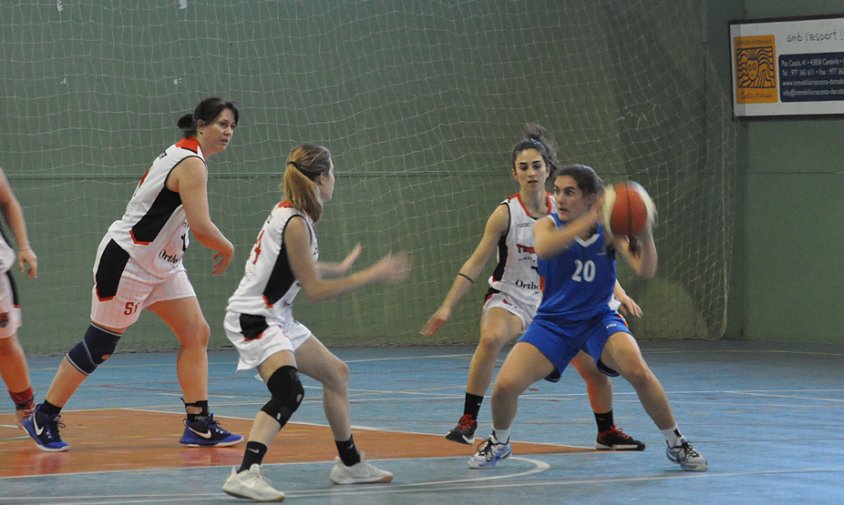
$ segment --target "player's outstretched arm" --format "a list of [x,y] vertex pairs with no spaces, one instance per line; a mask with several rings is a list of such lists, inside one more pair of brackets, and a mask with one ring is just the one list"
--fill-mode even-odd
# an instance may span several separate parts
[[564,228],[557,228],[555,221],[549,217],[538,220],[533,228],[535,250],[538,257],[546,259],[559,255],[569,247],[576,237],[594,227],[600,218],[598,212],[590,211],[585,214],[571,221]]
[[314,302],[335,297],[373,283],[394,283],[403,281],[408,277],[411,269],[411,261],[406,253],[389,254],[371,266],[347,276],[334,279],[322,279],[318,271],[318,266],[311,253],[310,232],[303,218],[293,218],[285,228],[283,240],[288,252],[288,260],[294,276],[301,286],[307,297]]
[[474,285],[485,267],[493,256],[500,238],[506,233],[509,223],[509,211],[505,205],[499,205],[489,218],[486,224],[483,236],[472,254],[462,265],[442,303],[435,313],[430,317],[420,331],[421,335],[430,336],[435,334],[438,330],[450,317],[453,309],[465,295]]
[[355,246],[344,259],[344,260],[338,263],[324,262],[321,261],[317,263],[319,273],[321,277],[325,278],[338,277],[346,274],[351,268],[359,256],[362,250],[362,245],[358,242]]

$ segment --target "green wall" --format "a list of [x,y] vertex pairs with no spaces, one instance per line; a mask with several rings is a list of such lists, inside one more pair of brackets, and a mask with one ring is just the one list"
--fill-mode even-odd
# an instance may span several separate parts
[[[631,178],[645,184],[658,204],[663,222],[656,231],[661,257],[660,280],[651,284],[624,278],[631,292],[647,304],[648,318],[635,328],[642,338],[717,338],[722,332],[724,251],[733,251],[734,125],[725,120],[717,66],[729,2],[585,0],[422,2],[398,0],[335,1],[202,0],[155,2],[85,0],[62,2],[14,2],[0,11],[0,100],[6,113],[0,125],[0,160],[23,204],[43,270],[37,282],[18,278],[24,309],[23,345],[30,352],[63,352],[78,340],[87,323],[93,255],[104,230],[121,213],[139,177],[156,154],[176,138],[175,120],[208,94],[237,100],[242,116],[231,148],[210,161],[212,216],[237,247],[234,265],[222,277],[210,277],[210,253],[194,242],[185,260],[212,330],[212,346],[228,344],[219,328],[226,299],[234,289],[258,228],[277,198],[283,158],[294,144],[308,140],[326,144],[334,154],[339,188],[318,228],[322,258],[337,261],[359,241],[365,248],[359,264],[366,266],[390,250],[410,250],[416,265],[411,281],[399,287],[371,287],[339,300],[319,304],[297,303],[297,316],[330,344],[475,342],[483,285],[479,282],[435,340],[419,337],[418,330],[439,304],[462,261],[471,253],[495,204],[516,189],[510,176],[510,150],[526,121],[540,121],[557,139],[561,161],[593,164],[607,181]],[[121,342],[121,350],[169,349],[176,341],[154,317],[146,314]],[[723,238],[722,211],[729,213],[728,238]]]
[[[844,170],[841,163],[844,158],[844,122],[838,119],[801,120],[793,119],[741,121],[743,152],[739,165],[741,174],[738,212],[741,217],[733,291],[736,295],[730,304],[731,322],[727,338],[768,341],[844,343],[844,295],[840,292],[844,281],[844,272],[838,255],[844,240],[842,232],[844,221]],[[806,0],[801,2],[782,0],[748,0],[744,2],[745,12],[734,19],[752,19],[844,13],[844,5],[839,1]],[[727,32],[725,25],[712,30],[715,35]],[[729,61],[725,61],[725,75],[729,74]]]

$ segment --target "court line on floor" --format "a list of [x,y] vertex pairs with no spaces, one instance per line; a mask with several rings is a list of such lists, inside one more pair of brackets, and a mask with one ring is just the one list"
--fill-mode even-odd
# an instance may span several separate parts
[[[523,477],[544,472],[550,469],[550,464],[544,461],[514,456],[511,460],[521,461],[534,465],[530,469],[509,474],[501,475],[482,475],[476,478],[441,480],[434,480],[425,482],[398,484],[393,483],[388,486],[393,490],[435,486],[470,483],[471,484]],[[181,495],[156,493],[158,494],[136,495],[131,494],[102,496],[93,495],[65,496],[64,498],[91,504],[93,499],[99,504],[136,503],[156,502],[163,499],[194,500],[200,497],[208,498],[215,497],[223,497],[223,493],[212,495],[193,494],[188,497]],[[315,496],[348,495],[370,494],[365,491],[363,487],[356,487],[346,492],[338,491],[339,487],[319,488],[299,490],[295,492],[284,492],[289,497],[296,495],[303,497]],[[31,497],[14,497],[20,500],[54,502],[57,497],[35,496]],[[455,459],[455,457],[437,458],[414,458],[416,460]],[[302,463],[285,463],[280,465],[269,464],[264,467],[287,466]],[[0,496],[0,501],[5,502],[13,497]],[[108,501],[102,502],[98,500],[112,500],[114,499],[135,501]],[[379,486],[381,492],[385,490]],[[140,498],[144,501],[136,501]]]
[[[805,468],[719,473],[715,472],[697,473],[679,471],[670,475],[612,478],[605,475],[590,479],[563,480],[559,479],[522,482],[512,482],[490,483],[491,478],[471,479],[463,479],[452,481],[431,481],[427,483],[419,483],[376,485],[366,485],[354,488],[319,488],[290,491],[285,491],[287,498],[306,498],[402,494],[418,492],[420,487],[426,487],[425,492],[445,492],[452,493],[456,490],[449,484],[461,484],[460,491],[483,489],[526,487],[565,487],[579,485],[599,485],[604,486],[616,483],[654,482],[693,478],[713,479],[759,477],[782,475],[790,475],[844,473],[844,467],[820,467],[816,468]],[[78,496],[62,496],[65,504],[116,505],[138,503],[160,503],[164,498],[172,502],[195,502],[198,498],[204,501],[213,500],[225,500],[229,502],[230,498],[221,493],[176,494],[120,495],[98,496],[94,495]],[[8,502],[24,504],[42,501],[55,502],[57,497],[47,496],[20,497],[0,496],[0,500],[16,500]],[[505,476],[492,476],[500,480],[526,475],[526,471]],[[530,462],[538,460],[512,457]],[[540,473],[535,467],[527,472]]]

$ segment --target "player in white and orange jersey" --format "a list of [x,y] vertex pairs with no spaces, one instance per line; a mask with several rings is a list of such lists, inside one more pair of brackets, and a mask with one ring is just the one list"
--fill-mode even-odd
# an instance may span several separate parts
[[0,229],[0,374],[15,405],[18,425],[34,410],[34,395],[31,386],[25,354],[18,340],[17,331],[21,324],[20,306],[11,270],[16,262],[20,272],[26,271],[29,279],[36,279],[38,270],[37,257],[30,246],[23,211],[2,169],[0,169],[0,212],[13,235],[18,248],[17,254]]
[[313,301],[331,298],[372,283],[395,283],[403,281],[409,275],[410,263],[405,254],[388,255],[368,268],[346,275],[360,252],[360,247],[355,247],[340,264],[320,262],[314,226],[322,216],[324,203],[332,199],[335,183],[334,168],[330,152],[324,147],[313,144],[301,144],[289,152],[283,178],[284,198],[271,212],[260,231],[251,254],[246,263],[244,276],[234,294],[230,297],[224,322],[226,335],[239,351],[238,371],[256,368],[272,396],[258,413],[251,428],[240,467],[232,470],[222,488],[227,494],[257,501],[282,501],[286,495],[273,487],[261,472],[261,464],[270,443],[298,408],[305,394],[298,373],[310,376],[322,384],[324,408],[339,454],[330,472],[330,480],[336,484],[391,482],[393,474],[368,462],[356,446],[352,434],[348,398],[348,366],[327,349],[304,325],[293,318],[292,303],[301,290]]
[[184,115],[178,123],[184,137],[160,154],[142,177],[122,217],[111,225],[99,246],[94,266],[94,283],[90,324],[82,340],[66,354],[43,401],[23,424],[40,449],[53,452],[67,450],[68,446],[59,435],[59,414],[81,383],[114,352],[121,335],[139,318],[142,308],[155,313],[173,330],[180,343],[177,361],[177,374],[183,394],[187,416],[180,443],[186,446],[225,446],[239,443],[243,437],[224,430],[208,410],[208,386],[207,347],[210,331],[182,262],[190,230],[200,243],[214,252],[213,275],[225,272],[233,256],[233,246],[211,220],[207,194],[207,159],[227,149],[240,116],[234,104],[215,96],[201,101],[192,114]]

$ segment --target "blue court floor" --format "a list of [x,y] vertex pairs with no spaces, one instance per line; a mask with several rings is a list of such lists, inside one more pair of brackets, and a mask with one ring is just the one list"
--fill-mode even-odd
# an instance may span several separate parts
[[[499,504],[529,503],[604,504],[844,504],[844,436],[838,434],[844,405],[844,347],[735,342],[643,342],[644,356],[664,385],[682,431],[709,460],[710,470],[705,473],[685,473],[665,458],[663,437],[645,414],[631,388],[621,379],[614,379],[616,424],[648,444],[644,452],[593,452],[515,455],[492,470],[468,470],[466,461],[473,451],[468,445],[464,456],[398,458],[374,461],[397,475],[393,483],[348,487],[334,486],[327,480],[332,460],[264,465],[264,472],[287,496],[286,503],[344,505],[458,503]],[[402,347],[393,348],[339,348],[334,352],[350,364],[352,416],[354,426],[411,433],[444,434],[460,416],[471,347]],[[220,488],[231,467],[208,465],[51,475],[0,477],[0,504],[60,503],[65,504],[246,503],[223,494]],[[182,413],[173,352],[147,354],[117,354],[85,383],[65,410],[128,408],[127,415],[144,415],[144,411]],[[567,370],[559,384],[538,383],[523,395],[511,439],[519,441],[589,447],[594,443],[595,425],[582,382],[574,371]],[[249,373],[235,374],[235,351],[210,352],[210,402],[217,417],[251,419],[267,398],[266,388]],[[324,424],[319,384],[305,378],[306,399],[291,422]],[[31,374],[38,399],[45,391],[62,356],[30,356]],[[32,443],[11,426],[0,426],[0,451],[20,450]],[[490,429],[489,401],[484,402],[478,436],[484,438]],[[0,402],[0,414],[12,413],[11,402]],[[57,455],[39,454],[40,462]],[[277,443],[269,452],[286,450]]]

